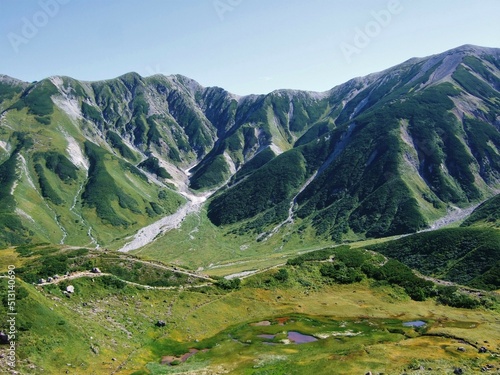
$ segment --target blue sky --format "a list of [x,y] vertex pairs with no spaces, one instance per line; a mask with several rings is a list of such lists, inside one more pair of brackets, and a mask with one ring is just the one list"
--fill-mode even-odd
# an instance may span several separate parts
[[500,0],[219,0],[0,0],[0,73],[28,81],[39,80],[52,75],[65,75],[84,80],[97,80],[113,78],[130,71],[146,76],[158,73],[187,75],[205,86],[220,86],[235,94],[265,93],[281,88],[325,91],[354,77],[382,70],[414,57],[428,56],[465,44],[500,47]]

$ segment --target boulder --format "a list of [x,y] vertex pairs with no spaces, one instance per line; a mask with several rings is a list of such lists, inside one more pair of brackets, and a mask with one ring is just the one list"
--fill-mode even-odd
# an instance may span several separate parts
[[74,287],[75,286],[69,285],[66,287],[66,291],[69,293],[74,293]]
[[96,274],[100,274],[101,272],[101,270],[97,267],[95,267],[91,269],[91,272]]
[[481,353],[487,353],[488,351],[489,350],[485,347],[483,346],[479,348],[478,352]]
[[9,343],[8,336],[7,334],[2,331],[0,331],[0,344],[7,344]]
[[458,347],[457,350],[461,352],[465,352],[467,350],[463,347]]
[[454,373],[455,375],[459,375],[463,374],[463,370],[460,368],[455,368]]
[[166,326],[166,322],[162,320],[158,320],[156,324],[156,326],[160,327],[164,327]]

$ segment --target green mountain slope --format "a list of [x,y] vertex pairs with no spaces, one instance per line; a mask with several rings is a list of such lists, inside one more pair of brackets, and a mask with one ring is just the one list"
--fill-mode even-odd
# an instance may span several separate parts
[[478,288],[490,290],[496,290],[500,288],[500,231],[494,229],[474,228],[454,228],[416,234],[398,240],[374,246],[371,249],[394,258],[419,271],[426,275]]
[[[179,209],[186,197],[195,204],[216,192],[207,204],[208,218],[224,232],[251,233],[254,239],[267,239],[286,228],[298,236],[309,228],[324,241],[345,241],[415,232],[444,215],[451,206],[466,206],[486,199],[500,184],[500,135],[499,50],[472,46],[463,46],[439,55],[411,60],[382,72],[355,79],[322,93],[278,89],[270,94],[239,97],[217,87],[206,88],[181,75],[143,77],[133,72],[107,81],[84,82],[65,77],[52,77],[38,82],[26,83],[0,75],[0,162],[3,173],[1,184],[5,202],[2,245],[34,241],[80,245],[120,246],[140,229]],[[18,148],[19,136],[27,140],[29,146]]]
[[[302,147],[311,143],[316,150],[312,159],[307,159],[305,167],[312,179],[303,178],[298,186],[289,185],[291,193],[274,204],[293,207],[292,217],[310,223],[319,235],[338,241],[360,236],[377,237],[413,232],[424,228],[433,220],[443,214],[448,205],[465,205],[484,199],[499,182],[498,162],[500,142],[498,123],[500,96],[498,84],[499,70],[491,61],[498,61],[498,51],[465,46],[444,54],[424,59],[414,59],[389,70],[356,80],[333,90],[328,94],[333,100],[340,91],[344,96],[346,87],[350,88],[342,108],[325,113],[295,144],[294,152],[303,152]],[[231,187],[212,200],[209,207],[209,216],[216,225],[231,222],[225,219],[219,207],[224,207],[224,212],[232,212],[231,201],[235,196],[244,195],[249,186],[263,179],[258,170],[244,182]],[[278,169],[265,171],[266,175],[279,174]],[[263,225],[258,229],[265,231],[273,227]],[[282,215],[275,218],[274,224],[284,219]],[[327,154],[321,154],[317,149],[329,150]],[[291,203],[292,191],[298,194]],[[259,190],[251,190],[255,196],[259,196]],[[301,165],[295,164],[294,169],[301,170]],[[271,163],[260,168],[273,168]],[[286,151],[279,159],[293,151]]]
[[463,223],[461,227],[480,226],[485,225],[500,228],[500,196],[498,193],[497,195],[489,199],[483,203],[477,208],[473,212]]

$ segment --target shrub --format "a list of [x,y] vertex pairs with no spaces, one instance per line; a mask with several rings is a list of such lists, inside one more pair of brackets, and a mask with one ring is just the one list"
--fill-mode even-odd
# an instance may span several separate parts
[[166,169],[160,166],[159,161],[156,157],[149,157],[149,158],[145,160],[138,165],[139,168],[142,168],[153,174],[154,174],[161,178],[167,178],[165,179],[172,178],[172,177],[167,171]]
[[218,287],[225,290],[230,290],[239,289],[241,284],[241,280],[238,278],[231,279],[227,279],[223,278],[224,279],[217,280],[216,283],[217,287]]
[[284,268],[280,268],[278,272],[273,275],[275,279],[281,282],[284,282],[288,280],[289,279],[289,275],[288,271]]
[[332,279],[337,282],[341,284],[349,284],[361,281],[363,279],[363,275],[358,269],[347,266],[341,262],[337,262],[335,263],[328,263],[321,266],[320,271],[321,275]]

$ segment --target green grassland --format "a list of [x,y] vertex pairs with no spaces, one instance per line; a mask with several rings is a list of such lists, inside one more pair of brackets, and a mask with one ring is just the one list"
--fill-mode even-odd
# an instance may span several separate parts
[[143,257],[168,262],[173,262],[191,269],[202,267],[210,274],[225,275],[252,269],[260,269],[284,263],[289,257],[294,256],[299,252],[314,250],[331,244],[331,242],[315,236],[314,230],[309,227],[291,226],[264,241],[257,241],[258,233],[239,233],[239,224],[222,228],[215,226],[207,217],[205,208],[200,213],[188,215],[182,223],[179,229],[169,231],[155,241],[130,253]]
[[[422,301],[411,300],[403,284],[394,282],[395,277],[377,280],[364,274],[368,266],[384,269],[384,256],[345,247],[305,253],[288,261],[288,265],[253,276],[227,290],[221,282],[205,286],[206,281],[181,274],[168,265],[144,262],[134,257],[116,253],[42,245],[13,248],[0,251],[1,264],[11,263],[17,265],[18,353],[18,368],[21,374],[59,374],[62,370],[72,374],[168,374],[172,373],[307,374],[313,369],[320,374],[391,373],[448,373],[458,366],[469,373],[481,373],[481,367],[494,362],[500,345],[498,295],[484,292],[478,305],[468,309],[445,306],[439,297],[429,297]],[[45,286],[36,286],[24,281],[48,276],[53,273],[78,272],[97,265],[104,274],[65,280]],[[301,345],[284,342],[290,330],[314,336],[318,341]],[[162,357],[169,356],[178,358],[192,349],[201,350],[185,362],[177,361],[174,366],[161,365]],[[334,272],[357,271],[362,276],[348,281]],[[422,328],[404,327],[403,322],[423,319],[427,325]],[[75,292],[69,295],[63,293],[68,285],[73,285]],[[3,299],[7,279],[0,278]],[[489,349],[486,354],[478,354],[480,345]],[[164,327],[155,326],[160,319],[166,323]],[[261,334],[277,335],[273,338],[261,338]],[[405,276],[404,266],[396,274]],[[268,320],[270,325],[254,324]],[[457,351],[458,346],[464,347],[465,352]]]

